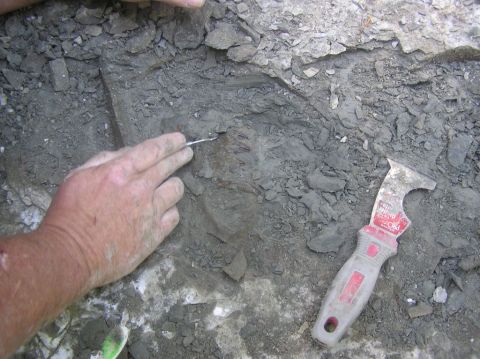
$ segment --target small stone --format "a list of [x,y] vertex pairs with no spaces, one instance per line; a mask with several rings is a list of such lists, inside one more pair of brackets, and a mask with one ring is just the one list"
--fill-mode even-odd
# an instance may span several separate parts
[[331,44],[330,49],[330,54],[335,55],[337,55],[341,53],[346,51],[346,47],[339,43],[335,42]]
[[391,45],[392,45],[393,48],[396,48],[397,47],[399,42],[397,41],[392,41]]
[[465,294],[459,290],[457,289],[453,289],[450,294],[448,298],[446,305],[447,312],[450,316],[451,315],[457,312],[463,308],[465,304]]
[[448,295],[446,290],[442,287],[437,287],[434,292],[433,295],[433,301],[437,303],[443,304],[446,303]]
[[156,35],[156,27],[154,23],[150,22],[148,26],[138,35],[129,39],[126,44],[126,48],[128,52],[135,54],[144,51],[150,44],[154,39]]
[[320,70],[314,67],[310,67],[302,72],[309,78],[313,77],[318,74]]
[[21,69],[26,72],[33,73],[42,73],[43,66],[44,66],[47,61],[45,57],[40,55],[38,55],[34,52],[31,52],[27,54],[27,55],[23,60],[20,66]]
[[336,226],[328,228],[322,231],[320,235],[316,236],[306,242],[309,249],[315,252],[320,253],[338,252],[341,246],[344,244],[345,240],[338,232]]
[[347,182],[339,178],[333,177],[328,177],[324,175],[317,169],[311,174],[307,175],[307,181],[310,188],[326,192],[334,192],[343,191]]
[[265,200],[270,201],[274,200],[277,196],[277,192],[274,190],[267,190],[265,193]]
[[66,64],[65,60],[63,58],[59,58],[51,61],[49,63],[50,70],[52,75],[52,83],[55,91],[66,91],[69,87],[69,75]]
[[255,46],[247,44],[243,45],[229,48],[227,52],[227,57],[231,60],[237,62],[245,62],[249,60],[256,54],[257,50]]
[[84,29],[85,34],[90,36],[95,37],[99,36],[103,31],[101,26],[93,25],[88,25],[87,27],[86,25],[85,31]]
[[383,78],[385,75],[385,64],[383,61],[377,60],[379,61],[375,61],[374,65],[377,75],[379,78]]
[[348,138],[346,137],[348,136],[345,136],[341,138],[340,141],[342,143],[346,143]]
[[7,97],[4,93],[0,93],[0,106],[3,107],[7,105]]
[[303,192],[297,188],[293,187],[287,187],[286,190],[287,193],[290,197],[295,198],[301,198],[304,194],[304,192]]
[[466,134],[457,134],[450,139],[448,147],[447,155],[447,159],[449,163],[453,166],[457,168],[461,168],[464,163],[470,147],[473,142],[473,136]]
[[193,175],[189,172],[187,172],[183,177],[182,179],[184,183],[186,188],[196,196],[200,196],[204,191],[205,189],[201,182],[193,177]]
[[247,263],[243,250],[241,250],[237,252],[237,253],[230,264],[224,267],[223,270],[226,274],[232,278],[233,280],[238,281],[243,277],[247,268]]
[[82,36],[79,36],[77,37],[72,41],[78,45],[81,45],[83,42],[82,38],[80,37]]
[[328,69],[324,72],[326,72],[326,74],[330,75],[334,75],[336,73],[335,69]]
[[80,332],[79,337],[84,346],[90,349],[97,349],[101,348],[102,342],[107,334],[109,330],[108,326],[103,318],[99,318],[97,319],[91,320],[86,323]]
[[337,94],[332,93],[330,97],[330,108],[333,110],[337,108],[339,103],[339,98]]
[[432,306],[428,305],[429,304],[423,302],[419,302],[417,305],[409,307],[407,310],[409,317],[412,319],[423,316],[429,315],[433,313],[433,309]]
[[208,33],[207,37],[205,39],[205,44],[210,47],[221,50],[226,50],[235,45],[240,41],[240,36],[232,25],[227,23],[219,23],[216,29]]
[[428,141],[427,140],[424,144],[424,146],[425,150],[430,151],[432,150],[432,146],[430,142]]
[[244,12],[248,11],[248,5],[244,3],[241,3],[237,5],[237,11],[240,13],[246,13]]
[[396,123],[397,137],[401,137],[402,136],[408,132],[410,121],[411,123],[411,116],[406,112],[402,112],[404,113],[399,114],[397,118]]

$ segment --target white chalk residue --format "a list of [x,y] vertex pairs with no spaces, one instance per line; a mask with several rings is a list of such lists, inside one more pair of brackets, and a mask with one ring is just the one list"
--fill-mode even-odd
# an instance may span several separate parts
[[33,230],[37,228],[41,222],[43,218],[43,214],[42,213],[38,208],[34,206],[31,206],[26,209],[20,213],[20,218],[23,224],[24,224]]
[[155,293],[150,293],[149,288],[158,288],[160,283],[165,283],[167,279],[171,277],[175,270],[175,267],[172,258],[165,258],[157,266],[150,268],[145,269],[139,276],[137,280],[132,283],[135,289],[142,297],[145,301],[149,297],[150,297]]

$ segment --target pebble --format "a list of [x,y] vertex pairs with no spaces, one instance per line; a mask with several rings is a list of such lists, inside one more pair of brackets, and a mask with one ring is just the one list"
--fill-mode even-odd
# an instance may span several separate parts
[[346,137],[348,136],[345,136],[341,138],[340,141],[342,143],[346,143],[348,138]]
[[345,241],[344,237],[340,236],[335,225],[322,231],[320,235],[314,237],[307,241],[307,245],[309,249],[315,252],[320,253],[338,252],[338,251]]
[[448,314],[451,315],[457,312],[463,308],[465,304],[465,294],[459,290],[457,289],[453,289],[455,290],[452,290],[448,298],[447,304],[446,305],[446,309]]
[[334,192],[343,191],[346,185],[346,181],[336,177],[328,177],[324,175],[317,169],[312,173],[307,176],[307,182],[310,188],[326,192]]
[[447,159],[450,164],[456,168],[460,168],[464,163],[470,147],[473,142],[473,136],[466,134],[458,134],[451,137],[449,143],[447,153]]
[[334,75],[336,73],[335,69],[326,69],[325,72],[327,75]]
[[432,150],[432,146],[430,142],[428,141],[427,140],[424,144],[424,146],[425,150],[430,151]]
[[407,310],[409,317],[412,319],[423,316],[429,315],[433,313],[433,309],[432,306],[428,305],[429,304],[423,302],[419,302],[417,305],[409,307]]
[[102,21],[103,12],[104,12],[102,8],[95,8],[91,9],[84,6],[81,6],[77,11],[74,19],[79,23],[83,25],[96,25],[101,23]]
[[55,91],[66,91],[69,87],[69,75],[66,64],[65,60],[62,58],[49,61],[49,65],[52,77],[52,83]]
[[369,142],[368,139],[365,139],[363,143],[362,148],[366,151],[368,151],[369,146]]
[[437,303],[443,304],[446,303],[448,295],[446,289],[440,286],[436,288],[433,294],[433,301]]
[[231,60],[237,62],[245,62],[249,60],[256,54],[257,50],[255,46],[247,44],[243,45],[229,48],[227,52],[227,57]]
[[26,77],[26,74],[21,72],[16,71],[4,68],[2,71],[3,76],[4,76],[9,84],[16,89],[19,89],[22,85]]
[[0,106],[4,107],[5,106],[7,105],[7,97],[4,93],[0,93]]

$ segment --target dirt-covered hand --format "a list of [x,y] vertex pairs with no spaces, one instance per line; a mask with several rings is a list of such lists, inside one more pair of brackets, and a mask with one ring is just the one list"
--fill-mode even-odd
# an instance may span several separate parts
[[172,133],[148,140],[132,148],[126,148],[113,152],[102,152],[72,172],[61,186],[50,207],[40,229],[53,237],[62,238],[78,260],[80,264],[88,273],[89,280],[86,284],[86,290],[109,283],[131,272],[157,247],[179,222],[179,214],[175,205],[183,195],[184,187],[182,181],[175,177],[169,178],[175,171],[192,159],[193,153],[190,147],[185,147],[185,137],[179,133]]

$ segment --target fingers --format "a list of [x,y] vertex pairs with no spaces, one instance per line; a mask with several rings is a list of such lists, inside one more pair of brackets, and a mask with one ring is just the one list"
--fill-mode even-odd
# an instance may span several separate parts
[[176,206],[167,210],[158,223],[159,229],[162,239],[160,243],[162,242],[164,238],[170,234],[180,221],[180,216],[177,208]]
[[153,204],[155,209],[155,213],[161,216],[170,208],[176,205],[177,202],[183,197],[184,191],[184,187],[183,183],[180,179],[176,177],[172,177],[166,181],[159,187],[154,191],[153,196]]
[[156,164],[143,173],[141,175],[148,184],[153,189],[157,187],[177,170],[191,160],[193,156],[193,150],[189,147],[185,147],[185,148],[175,153]]
[[133,169],[137,172],[142,172],[157,164],[161,161],[185,147],[186,141],[185,136],[182,134],[177,132],[164,135],[146,141],[137,145],[125,154],[124,158],[130,160],[133,165]]

